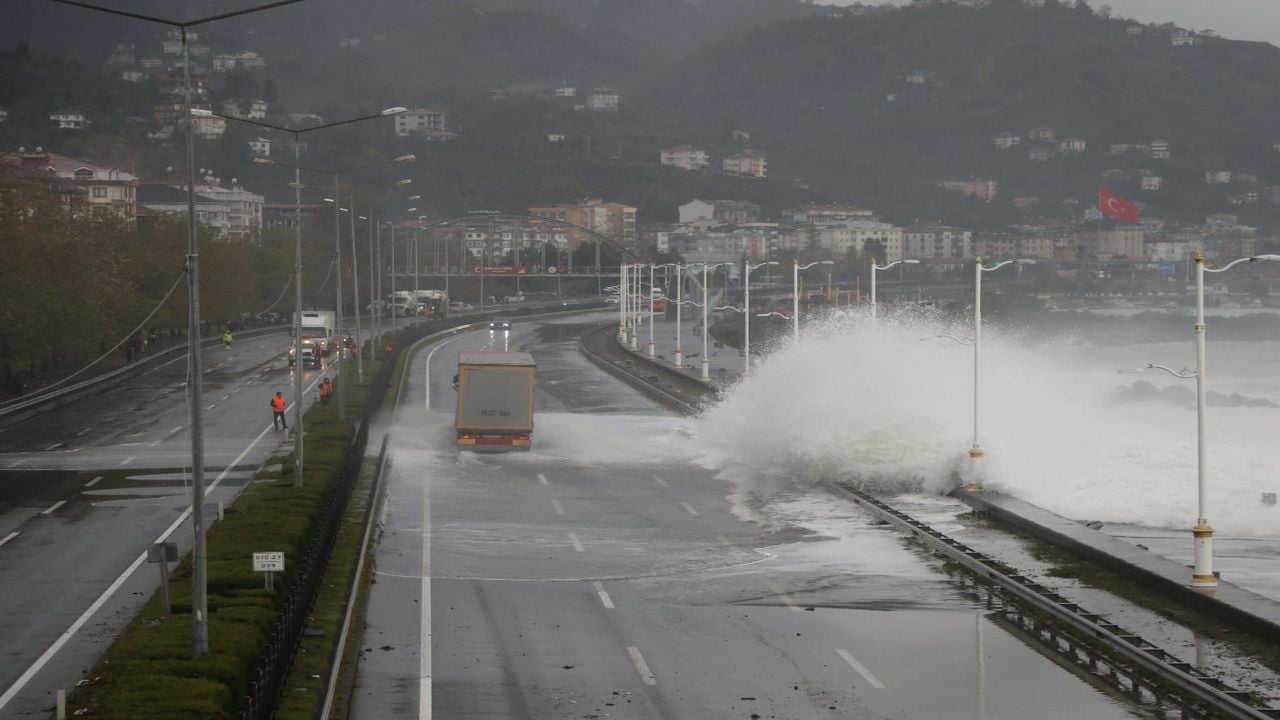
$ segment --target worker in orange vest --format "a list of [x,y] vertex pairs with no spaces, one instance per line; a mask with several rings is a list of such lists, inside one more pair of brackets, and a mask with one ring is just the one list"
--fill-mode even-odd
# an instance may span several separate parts
[[319,396],[322,405],[327,405],[331,397],[333,389],[330,379],[326,377],[321,382],[319,388]]
[[273,413],[273,427],[278,430],[283,429],[287,430],[287,424],[285,420],[285,413],[287,405],[286,401],[283,397],[281,392],[278,391],[275,396],[271,398],[270,403]]

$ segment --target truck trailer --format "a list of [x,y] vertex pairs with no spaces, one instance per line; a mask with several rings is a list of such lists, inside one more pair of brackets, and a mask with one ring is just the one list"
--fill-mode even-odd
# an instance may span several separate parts
[[455,420],[456,439],[458,448],[478,452],[496,452],[530,449],[533,424],[536,363],[528,352],[464,351],[459,353],[456,379],[457,401]]

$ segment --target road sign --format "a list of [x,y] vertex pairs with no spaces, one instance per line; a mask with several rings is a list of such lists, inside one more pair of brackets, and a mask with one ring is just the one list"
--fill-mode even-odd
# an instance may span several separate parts
[[1160,261],[1158,264],[1158,270],[1161,275],[1168,278],[1174,277],[1176,270],[1176,265],[1174,261]]
[[280,572],[284,571],[285,560],[283,552],[255,552],[253,555],[253,570],[256,572]]

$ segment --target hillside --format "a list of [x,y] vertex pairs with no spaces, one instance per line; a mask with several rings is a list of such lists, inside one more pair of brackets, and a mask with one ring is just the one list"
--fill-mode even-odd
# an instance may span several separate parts
[[[641,206],[645,219],[668,219],[685,194],[735,193],[774,208],[784,200],[841,200],[867,205],[891,221],[939,220],[976,227],[1079,217],[1101,182],[1149,206],[1148,215],[1187,220],[1226,210],[1255,225],[1277,225],[1280,206],[1268,204],[1268,186],[1280,186],[1280,132],[1272,129],[1280,104],[1280,48],[1199,36],[1183,47],[1170,42],[1176,28],[1143,26],[1051,0],[1042,7],[1004,0],[976,9],[945,5],[839,10],[787,0],[546,0],[535,5],[515,0],[372,0],[357,4],[333,0],[312,0],[200,31],[214,52],[257,49],[268,61],[258,78],[215,78],[214,103],[233,94],[234,83],[277,91],[272,112],[309,111],[334,119],[395,104],[444,108],[461,139],[453,150],[389,136],[385,128],[363,127],[312,139],[314,156],[338,168],[405,149],[450,161],[421,167],[414,181],[438,190],[423,203],[435,212],[602,195]],[[11,122],[0,126],[0,144],[54,146],[154,173],[181,161],[180,149],[145,140],[155,89],[102,78],[95,70],[115,42],[135,41],[155,54],[163,27],[115,21],[44,3],[24,3],[0,37],[36,37],[24,63],[7,48],[0,56],[0,105],[11,109]],[[750,132],[749,145],[767,151],[770,181],[756,184],[655,167],[660,148],[692,142],[717,158],[748,145],[732,131]],[[243,149],[254,130],[235,127],[221,143],[202,143],[200,166],[267,188],[278,180],[278,171],[253,166]],[[584,113],[545,95],[563,81],[584,90],[603,84],[620,90],[620,113]],[[94,127],[83,135],[49,131],[41,113],[72,102],[94,115]],[[984,177],[999,182],[999,196],[990,203],[943,190],[942,182]],[[41,54],[74,45],[89,67]],[[1230,183],[1206,185],[1208,171],[1230,171]],[[184,8],[193,15],[225,4],[209,0]],[[998,149],[993,139],[1007,131],[1020,144]],[[1168,142],[1169,158],[1151,157],[1155,140]],[[1031,138],[1031,128],[1052,128],[1054,141]],[[1142,177],[1160,177],[1160,189],[1141,189]],[[492,102],[489,89],[509,90],[510,100]],[[1108,152],[1116,143],[1133,146],[1119,155]],[[1064,151],[1060,140],[1084,141]],[[167,5],[138,0],[143,9]],[[40,31],[60,23],[64,33]]]

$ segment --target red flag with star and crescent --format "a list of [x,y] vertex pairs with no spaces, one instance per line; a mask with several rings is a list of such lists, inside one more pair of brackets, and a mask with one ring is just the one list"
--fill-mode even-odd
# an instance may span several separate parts
[[1135,224],[1140,223],[1139,210],[1136,204],[1112,193],[1104,187],[1100,187],[1098,205],[1101,213],[1118,221]]

